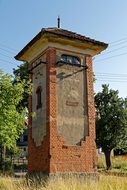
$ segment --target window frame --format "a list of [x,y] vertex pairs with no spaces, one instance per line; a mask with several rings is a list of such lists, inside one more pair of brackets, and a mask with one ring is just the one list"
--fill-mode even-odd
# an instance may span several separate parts
[[[60,58],[60,62],[65,63],[63,64],[67,64],[75,66],[81,66],[81,61],[79,57],[72,55],[66,54],[62,54]],[[69,60],[70,60],[70,61],[69,62]],[[74,64],[74,62],[75,62],[75,63]],[[76,62],[77,62],[77,63],[76,64]]]

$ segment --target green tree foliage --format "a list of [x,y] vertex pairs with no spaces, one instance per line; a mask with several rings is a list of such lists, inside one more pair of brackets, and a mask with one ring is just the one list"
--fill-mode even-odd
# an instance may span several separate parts
[[3,150],[5,150],[5,146],[8,149],[13,149],[16,145],[16,141],[23,132],[24,125],[25,119],[25,108],[20,110],[20,111],[21,112],[17,111],[17,107],[19,104],[23,99],[24,87],[25,89],[26,83],[22,81],[17,81],[14,85],[13,82],[13,77],[7,74],[4,74],[1,70],[0,73],[0,139],[1,161],[3,157]]
[[[17,69],[13,69],[13,73],[15,77],[14,82],[15,83],[19,82],[17,80],[17,77],[19,80],[19,77],[21,81],[28,83],[29,79],[28,64],[29,63],[25,62],[19,66],[18,67]],[[24,89],[23,98],[20,102],[18,106],[18,108],[22,109],[20,108],[24,107],[22,108],[27,107],[28,109],[28,99],[30,87],[31,86],[28,85],[24,86]]]
[[96,117],[96,142],[98,147],[101,147],[105,155],[106,161],[107,169],[111,169],[111,158],[110,160],[111,151],[115,148],[121,148],[125,147],[125,143],[127,146],[127,100],[125,99],[119,98],[119,92],[116,90],[109,89],[109,85],[102,85],[102,92],[97,93],[95,96]]

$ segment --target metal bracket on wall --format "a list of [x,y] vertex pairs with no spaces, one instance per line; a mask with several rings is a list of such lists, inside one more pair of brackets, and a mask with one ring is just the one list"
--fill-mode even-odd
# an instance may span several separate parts
[[79,64],[74,64],[67,62],[63,61],[59,61],[55,64],[57,64],[57,66],[69,65],[73,66],[80,67],[84,68],[85,70],[88,69],[88,66]]

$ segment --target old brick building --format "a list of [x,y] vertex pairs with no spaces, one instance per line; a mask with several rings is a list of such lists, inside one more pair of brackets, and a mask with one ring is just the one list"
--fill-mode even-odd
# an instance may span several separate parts
[[33,91],[32,95],[29,99],[29,111],[35,113],[33,118],[30,113],[29,124],[28,161],[28,169],[30,173],[37,172],[41,172],[46,174],[65,173],[76,173],[87,174],[85,173],[93,174],[96,170],[96,158],[95,135],[95,112],[94,108],[93,85],[92,57],[104,50],[107,46],[107,44],[89,38],[60,28],[44,28],[14,57],[18,60],[29,62],[29,68],[30,74],[33,84]]

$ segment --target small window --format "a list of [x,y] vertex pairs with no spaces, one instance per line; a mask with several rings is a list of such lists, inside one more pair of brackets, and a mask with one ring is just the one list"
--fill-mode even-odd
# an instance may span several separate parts
[[42,90],[40,86],[39,86],[36,91],[37,99],[37,107],[36,108],[38,109],[42,107]]
[[65,63],[66,64],[79,65],[81,65],[80,60],[78,57],[64,54],[62,56],[61,54],[61,58],[60,61]]

